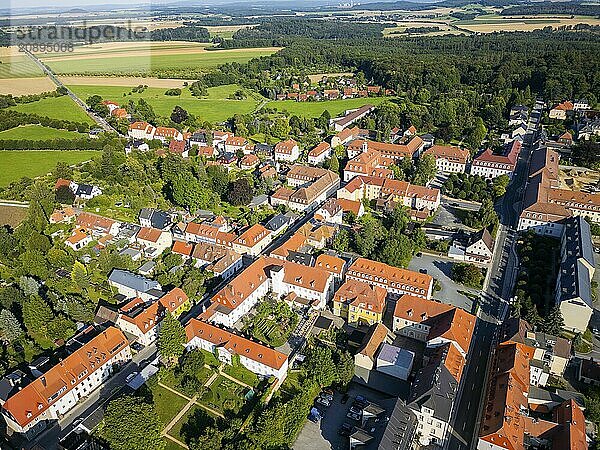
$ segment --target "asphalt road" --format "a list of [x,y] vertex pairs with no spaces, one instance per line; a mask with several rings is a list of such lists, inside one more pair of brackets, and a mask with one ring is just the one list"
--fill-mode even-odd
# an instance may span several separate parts
[[[506,193],[496,207],[500,217],[500,225],[496,238],[493,259],[488,272],[480,299],[480,308],[478,312],[478,320],[467,363],[467,367],[463,374],[458,399],[456,403],[451,435],[447,446],[448,450],[460,450],[475,449],[485,398],[490,363],[497,343],[497,333],[499,324],[506,318],[518,268],[518,258],[515,250],[516,230],[529,169],[532,146],[535,141],[540,115],[535,113],[535,108],[530,117],[527,135],[524,140],[524,145],[518,160],[515,173]],[[536,105],[536,109],[541,110],[541,105]]]
[[97,125],[107,132],[120,134],[104,119],[96,114],[88,110],[87,105],[66,86],[59,80],[49,67],[40,61],[37,57],[27,50],[23,50],[27,55],[51,80],[57,87],[62,87],[67,90],[67,94],[76,104],[82,108],[87,115],[95,121]]

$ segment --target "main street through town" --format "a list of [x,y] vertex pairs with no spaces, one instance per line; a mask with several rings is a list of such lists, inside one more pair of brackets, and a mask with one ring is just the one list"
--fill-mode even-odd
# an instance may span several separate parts
[[466,369],[462,377],[458,400],[455,404],[451,435],[447,448],[451,450],[466,450],[476,448],[481,416],[483,411],[489,368],[497,342],[499,325],[507,316],[518,268],[518,260],[515,247],[517,235],[516,231],[523,197],[528,175],[531,152],[536,139],[543,104],[538,101],[530,116],[527,133],[519,157],[514,175],[505,195],[496,206],[500,219],[500,225],[496,236],[493,259],[488,271],[481,294],[477,315],[479,319],[475,329]]

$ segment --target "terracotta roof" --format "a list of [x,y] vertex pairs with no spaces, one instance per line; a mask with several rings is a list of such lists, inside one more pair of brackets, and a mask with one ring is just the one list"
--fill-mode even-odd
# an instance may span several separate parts
[[426,321],[430,328],[428,338],[430,340],[439,337],[453,341],[462,349],[465,354],[468,353],[476,322],[476,317],[459,308],[455,308],[437,315]]
[[309,151],[308,156],[311,157],[317,157],[329,150],[331,149],[331,147],[328,143],[324,142],[320,142],[319,144]]
[[258,164],[260,160],[259,159],[256,155],[252,154],[247,154],[241,159],[240,164],[242,166],[252,166]]
[[561,425],[561,429],[557,431],[553,437],[552,444],[552,450],[558,450],[566,449],[573,450],[587,450],[588,446],[586,436],[586,426],[584,414],[581,409],[573,399],[564,402],[555,409],[553,415],[554,421]]
[[574,108],[574,106],[572,102],[570,101],[565,101],[555,106],[553,109],[568,111],[572,111]]
[[213,303],[218,303],[232,309],[236,308],[261,285],[269,280],[266,271],[269,266],[275,264],[281,264],[281,261],[272,258],[260,257],[226,285],[212,298]]
[[168,138],[172,138],[180,133],[177,129],[170,127],[157,127],[154,135],[155,137],[160,136]]
[[487,149],[473,160],[473,165],[483,165],[483,163],[493,163],[506,164],[510,166],[514,169],[519,154],[521,149],[521,142],[517,140],[512,142],[502,154],[497,154],[492,151],[492,149]]
[[411,286],[418,289],[423,289],[427,294],[427,290],[431,287],[433,279],[430,275],[391,266],[380,262],[374,261],[364,258],[358,258],[349,268],[348,273],[354,273],[366,275],[368,280],[374,281],[377,277],[379,282],[394,286],[398,284]]
[[80,242],[89,237],[89,235],[86,229],[84,228],[76,228],[78,229],[74,230],[73,234],[66,239],[66,242],[68,242],[72,244],[76,244]]
[[289,200],[291,196],[295,191],[292,189],[283,186],[279,188],[270,196],[273,198],[286,201],[290,201]]
[[424,151],[423,155],[433,155],[437,159],[446,159],[449,161],[462,164],[466,164],[468,160],[470,155],[469,151],[455,146],[433,145],[433,146]]
[[413,157],[414,153],[422,146],[424,142],[419,136],[415,136],[406,144],[393,144],[374,141],[367,141],[360,139],[351,142],[348,146],[348,150],[361,151],[362,149],[363,143],[366,142],[369,149],[377,150],[384,156],[394,159],[406,157]]
[[133,123],[129,126],[130,131],[131,130],[147,130],[149,126],[153,128],[153,126],[146,122],[138,121]]
[[224,246],[203,242],[196,244],[192,253],[192,258],[198,259],[206,262],[211,263],[221,258],[226,254],[228,250]]
[[290,261],[283,261],[284,278],[283,279],[285,283],[313,291],[321,293],[325,292],[328,286],[328,282],[330,281],[331,273],[318,267],[310,267]]
[[175,288],[171,290],[158,300],[162,306],[168,310],[172,313],[174,311],[183,304],[187,302],[189,299],[186,293],[181,289],[179,288]]
[[190,256],[191,255],[194,248],[194,244],[181,241],[174,241],[172,248],[172,252],[178,254],[186,256]]
[[357,217],[360,211],[361,205],[360,201],[355,201],[346,199],[338,198],[337,201],[340,206],[343,210],[345,212],[353,212]]
[[422,322],[430,318],[446,312],[452,310],[453,306],[429,300],[425,300],[421,298],[406,294],[404,294],[397,300],[393,316],[418,323]]
[[305,246],[307,241],[306,237],[298,233],[296,233],[293,235],[278,248],[271,252],[271,256],[275,256],[284,259],[286,259],[290,251],[298,251]]
[[137,239],[156,243],[160,239],[162,232],[161,230],[154,228],[142,227],[138,232]]
[[274,149],[276,153],[291,154],[294,147],[298,145],[298,144],[295,140],[291,139],[283,141],[282,141],[276,144]]
[[135,325],[144,335],[155,327],[162,319],[165,313],[165,306],[157,300],[147,303],[139,298],[135,298],[119,309],[120,319],[124,320]]
[[186,143],[187,142],[183,141],[172,140],[169,144],[169,151],[173,153],[181,155],[185,152],[186,148]]
[[348,280],[336,291],[333,301],[349,305],[380,314],[384,312],[387,292],[384,288],[377,286],[372,286],[363,282],[355,280]]
[[255,224],[247,229],[236,239],[235,243],[250,248],[254,247],[257,243],[268,237],[270,235],[270,231],[260,224]]
[[225,145],[238,146],[243,146],[247,144],[247,140],[243,137],[233,136],[229,136],[225,141]]
[[114,327],[109,327],[49,370],[42,376],[33,381],[7,400],[3,407],[20,426],[25,427],[48,409],[48,407],[84,381],[113,357],[127,346],[127,340],[122,332]]
[[341,275],[346,262],[342,259],[338,257],[323,253],[316,257],[315,263],[315,267],[318,267],[334,274]]
[[84,227],[88,229],[101,230],[108,233],[113,224],[116,222],[108,218],[85,212],[81,212],[77,217],[77,224]]
[[216,239],[216,237],[219,232],[218,228],[203,223],[189,222],[186,227],[185,232],[191,234],[198,236],[212,239]]
[[71,181],[66,179],[60,178],[56,181],[55,186],[55,190],[59,189],[61,187],[70,187],[70,185]]
[[354,127],[350,128],[346,128],[338,133],[336,136],[337,137],[343,142],[344,141],[351,137],[356,137],[359,135],[360,131],[359,127]]
[[205,322],[193,318],[186,327],[186,334],[188,343],[196,336],[212,343],[217,346],[221,346],[231,353],[246,357],[277,370],[281,368],[287,360],[287,356],[285,354],[256,342],[242,337]]
[[359,352],[361,354],[370,358],[370,359],[374,359],[374,355],[380,346],[391,334],[390,330],[386,326],[381,323],[378,323],[371,327],[371,328],[363,341],[363,345]]

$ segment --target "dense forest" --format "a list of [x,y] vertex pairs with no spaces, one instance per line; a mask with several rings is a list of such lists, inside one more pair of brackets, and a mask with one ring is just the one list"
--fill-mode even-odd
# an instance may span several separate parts
[[583,4],[575,2],[541,2],[537,3],[512,6],[504,9],[500,14],[503,15],[527,15],[550,14],[558,14],[579,15],[596,16],[600,16],[600,6],[589,4]]

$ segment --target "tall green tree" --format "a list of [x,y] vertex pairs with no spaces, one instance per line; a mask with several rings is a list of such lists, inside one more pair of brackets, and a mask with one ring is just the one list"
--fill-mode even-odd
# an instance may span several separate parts
[[0,313],[0,335],[4,339],[9,342],[13,342],[19,339],[23,336],[23,330],[18,320],[11,311],[7,309],[3,309]]
[[99,434],[109,443],[111,450],[164,450],[166,441],[160,435],[161,425],[153,404],[145,403],[142,398],[131,396],[123,396],[110,401],[106,410]]
[[179,357],[181,357],[184,351],[184,346],[186,339],[185,329],[179,321],[169,312],[167,312],[165,317],[161,323],[158,338],[158,349],[161,356],[166,362],[168,364],[172,365],[176,363]]
[[54,313],[46,302],[40,296],[33,295],[23,303],[23,312],[22,310],[24,324],[29,332],[36,332],[41,331],[45,333],[49,324],[54,317]]

